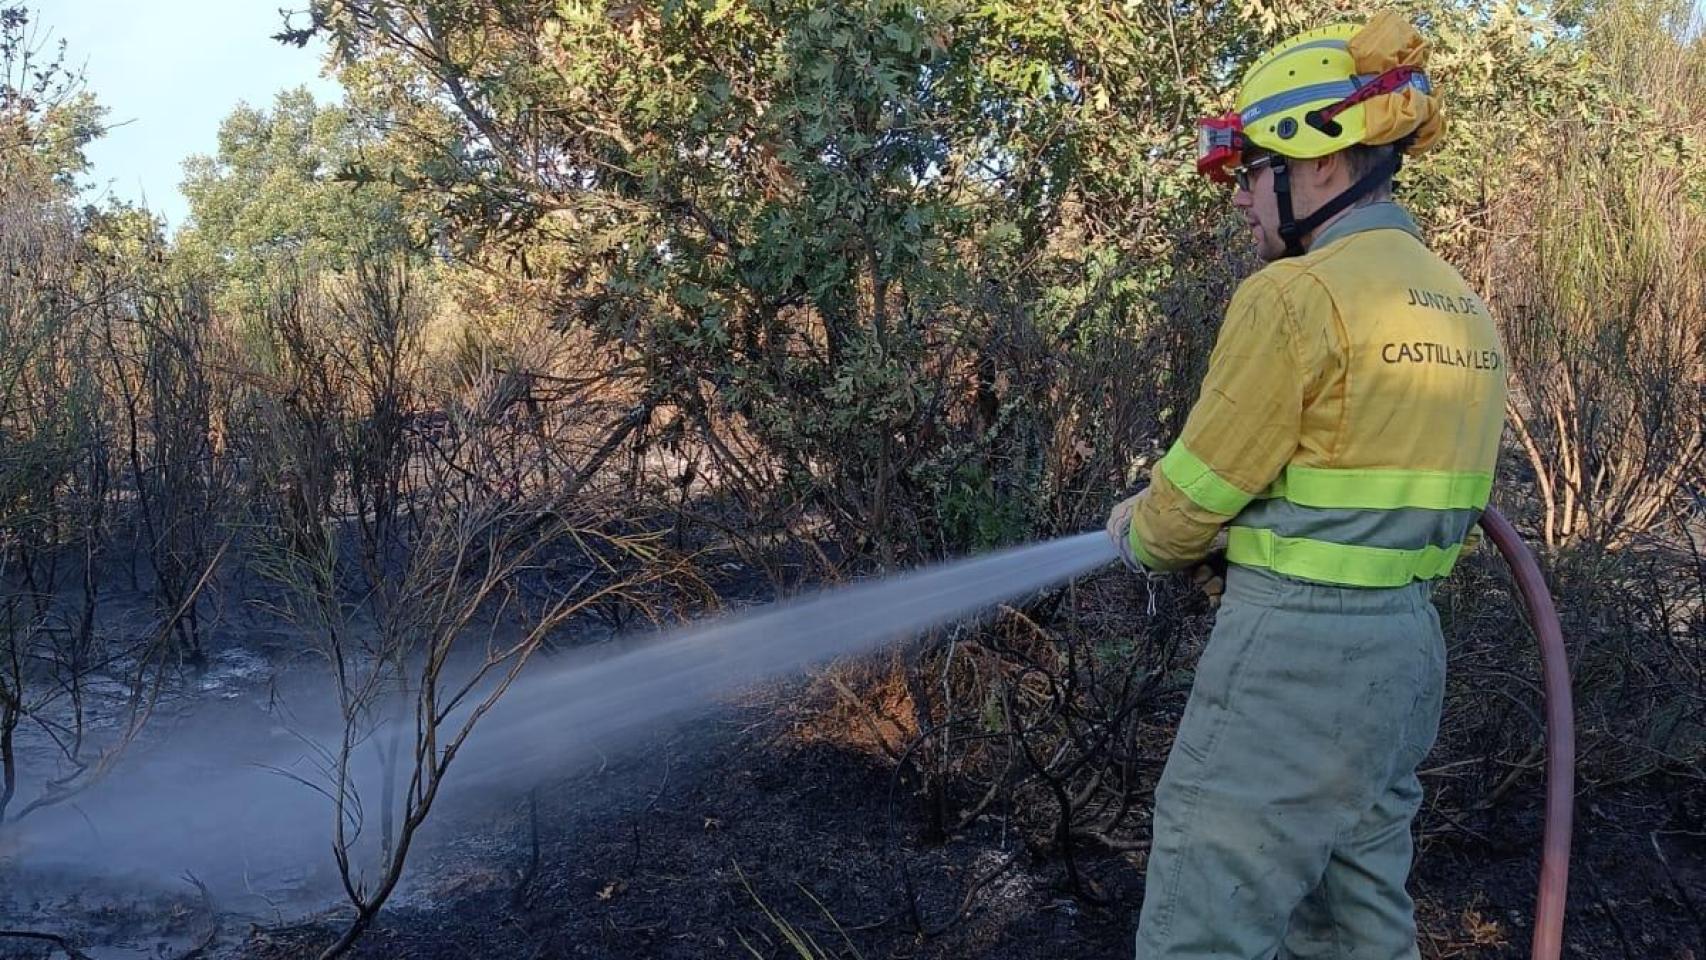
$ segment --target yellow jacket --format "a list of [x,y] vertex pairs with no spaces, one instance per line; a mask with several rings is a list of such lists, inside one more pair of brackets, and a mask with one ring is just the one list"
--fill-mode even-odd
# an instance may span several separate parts
[[1355,208],[1321,232],[1306,255],[1272,263],[1240,285],[1230,304],[1204,383],[1179,439],[1154,471],[1151,484],[1135,506],[1129,536],[1136,556],[1151,569],[1174,569],[1203,558],[1220,527],[1229,525],[1228,560],[1303,580],[1364,587],[1397,586],[1448,574],[1489,496],[1505,413],[1505,355],[1486,306],[1454,269],[1426,248],[1414,223],[1396,203],[1384,202]]

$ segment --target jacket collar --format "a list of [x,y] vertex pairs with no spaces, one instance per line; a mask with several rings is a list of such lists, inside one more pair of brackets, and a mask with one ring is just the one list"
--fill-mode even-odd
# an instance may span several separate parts
[[1365,231],[1383,229],[1400,229],[1410,234],[1418,240],[1423,240],[1422,232],[1410,215],[1394,201],[1387,200],[1352,208],[1317,234],[1308,248],[1310,252],[1318,251],[1336,240]]

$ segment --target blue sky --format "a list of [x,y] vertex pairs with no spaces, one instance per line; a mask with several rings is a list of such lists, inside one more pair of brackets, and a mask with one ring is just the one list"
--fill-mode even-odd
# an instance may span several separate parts
[[67,41],[67,62],[84,68],[88,88],[109,111],[108,122],[118,125],[89,149],[96,197],[106,195],[142,203],[167,220],[169,232],[182,224],[187,208],[179,189],[183,160],[191,154],[214,152],[219,123],[240,102],[267,107],[277,91],[305,84],[322,101],[342,97],[336,82],[319,77],[323,48],[289,48],[269,38],[281,29],[279,7],[306,6],[298,0],[26,0],[34,22],[54,41]]

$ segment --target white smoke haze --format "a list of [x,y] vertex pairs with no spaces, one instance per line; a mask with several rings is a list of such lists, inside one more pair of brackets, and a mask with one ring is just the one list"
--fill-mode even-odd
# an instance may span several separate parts
[[[453,763],[422,840],[454,830],[459,816],[516,797],[543,779],[595,756],[616,752],[662,722],[683,718],[723,697],[944,625],[1087,573],[1117,559],[1109,537],[1098,531],[939,565],[904,575],[818,591],[739,614],[681,626],[658,637],[632,638],[535,660],[478,726]],[[206,699],[163,717],[106,778],[71,803],[40,811],[8,827],[0,850],[17,880],[72,875],[157,882],[181,890],[186,872],[209,884],[225,909],[323,905],[341,897],[332,856],[333,828],[328,765],[343,730],[330,679],[303,668],[281,677],[264,696]],[[359,852],[375,855],[379,843],[381,763],[372,743],[357,749],[353,772],[362,803]]]

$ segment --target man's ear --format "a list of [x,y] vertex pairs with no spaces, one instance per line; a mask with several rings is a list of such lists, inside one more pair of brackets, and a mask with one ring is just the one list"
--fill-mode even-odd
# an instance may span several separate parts
[[1309,177],[1311,186],[1320,189],[1325,189],[1343,180],[1348,183],[1350,179],[1347,159],[1341,151],[1312,160],[1309,164],[1305,175]]

